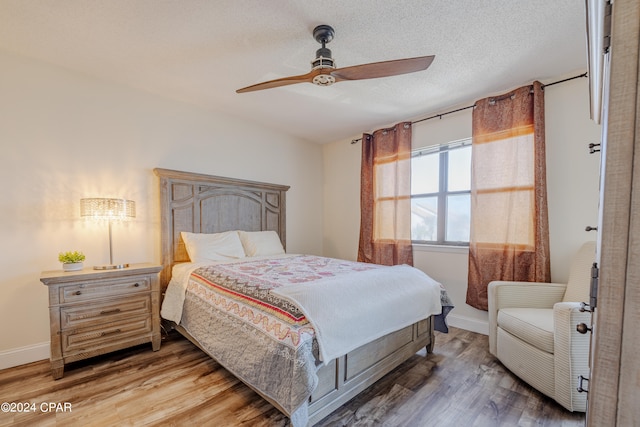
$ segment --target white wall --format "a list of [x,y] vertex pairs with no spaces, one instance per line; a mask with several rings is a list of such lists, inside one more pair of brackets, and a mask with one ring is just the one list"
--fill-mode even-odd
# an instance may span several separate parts
[[[588,144],[599,142],[601,128],[589,120],[588,79],[579,79],[545,88],[546,144],[552,280],[562,282],[568,279],[568,263],[571,255],[584,240],[595,239],[595,235],[584,232],[585,225],[596,225],[598,194],[599,154],[588,155]],[[357,256],[360,214],[359,201],[360,180],[359,176],[361,144],[351,145],[349,139],[324,145],[324,222],[324,255],[354,260]],[[465,304],[468,269],[468,250],[461,248],[448,248],[423,246],[414,248],[414,265],[445,285],[456,306],[449,318],[450,324],[478,332],[487,333],[487,313]],[[415,148],[466,138],[471,135],[471,109],[415,124],[413,130],[413,144]],[[452,106],[450,110],[473,104],[473,99],[464,105]]]
[[47,288],[38,281],[42,270],[61,269],[56,257],[60,251],[83,250],[89,265],[109,262],[107,228],[88,223],[79,218],[79,199],[83,197],[122,197],[136,201],[137,217],[132,223],[113,225],[114,262],[160,262],[159,201],[158,181],[151,169],[158,167],[290,185],[287,197],[287,248],[290,252],[322,254],[322,147],[229,116],[102,81],[42,63],[0,52],[0,140],[2,144],[0,159],[0,182],[4,182],[0,203],[0,325],[0,368],[48,357],[49,326]]

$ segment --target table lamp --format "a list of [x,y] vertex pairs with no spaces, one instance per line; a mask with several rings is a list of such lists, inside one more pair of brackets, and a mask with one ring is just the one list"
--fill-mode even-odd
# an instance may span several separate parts
[[110,263],[106,265],[93,266],[95,270],[100,270],[119,269],[128,267],[129,264],[113,264],[112,241],[112,222],[117,221],[128,220],[135,217],[135,202],[130,200],[109,198],[84,198],[80,200],[80,213],[81,217],[97,220],[104,220],[108,221],[109,231],[109,249]]

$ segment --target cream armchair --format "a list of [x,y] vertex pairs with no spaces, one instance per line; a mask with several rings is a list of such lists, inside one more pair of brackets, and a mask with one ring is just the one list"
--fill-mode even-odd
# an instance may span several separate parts
[[589,302],[590,274],[592,264],[595,259],[595,242],[587,242],[580,249],[572,261],[568,284],[495,281],[488,285],[488,308],[490,353],[499,359],[505,367],[536,389],[555,400],[570,411],[586,412],[586,393],[577,392],[579,375],[588,377],[590,334],[579,334],[575,328],[580,322],[591,326],[591,313],[580,311],[580,302]]

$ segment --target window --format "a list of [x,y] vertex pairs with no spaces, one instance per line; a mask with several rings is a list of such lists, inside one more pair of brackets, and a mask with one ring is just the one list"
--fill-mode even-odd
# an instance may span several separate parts
[[422,243],[450,245],[465,245],[469,243],[470,229],[470,196],[471,174],[471,138],[433,147],[417,150],[412,153],[411,200],[411,236],[413,243]]

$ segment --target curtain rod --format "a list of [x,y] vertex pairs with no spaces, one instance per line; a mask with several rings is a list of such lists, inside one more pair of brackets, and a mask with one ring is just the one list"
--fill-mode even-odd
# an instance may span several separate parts
[[[475,104],[468,106],[449,111],[424,118],[412,121],[411,124],[413,124],[429,120],[436,118],[441,118],[446,115],[461,111],[472,108],[476,106]],[[585,73],[547,84],[541,85],[541,88],[544,89],[545,87],[563,83],[575,79],[587,77],[587,71]],[[363,139],[362,138],[352,139],[351,144],[355,144]]]

